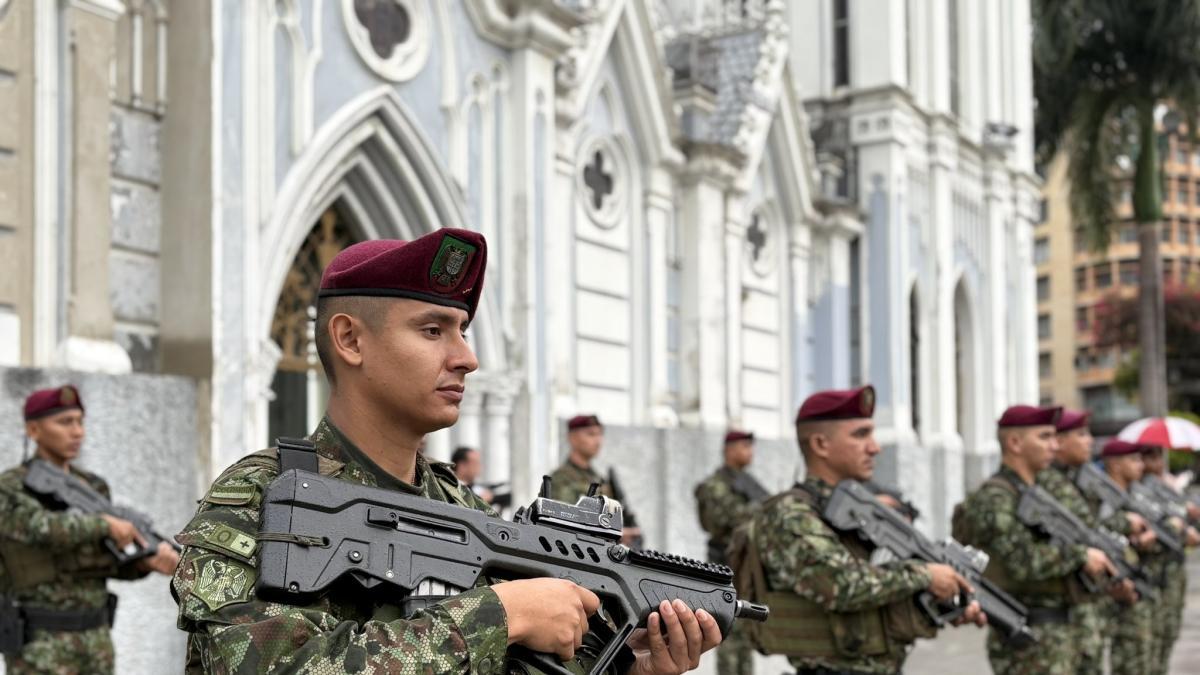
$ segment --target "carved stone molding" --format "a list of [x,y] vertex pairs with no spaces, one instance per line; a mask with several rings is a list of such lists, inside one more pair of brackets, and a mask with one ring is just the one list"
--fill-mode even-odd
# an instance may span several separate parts
[[391,82],[402,82],[412,79],[421,71],[427,62],[432,41],[432,17],[428,0],[342,0],[343,18],[347,32],[358,55],[374,73]]

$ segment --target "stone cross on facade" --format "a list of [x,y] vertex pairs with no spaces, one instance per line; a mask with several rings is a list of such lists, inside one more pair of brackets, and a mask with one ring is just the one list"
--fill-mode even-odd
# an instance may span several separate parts
[[597,210],[601,209],[604,199],[614,191],[614,179],[610,172],[605,171],[602,152],[597,150],[594,155],[593,162],[584,168],[584,182],[591,191],[593,207]]
[[756,263],[759,259],[761,254],[766,245],[767,239],[767,233],[762,227],[760,216],[756,213],[752,217],[751,225],[746,234],[748,241],[752,248],[752,258]]

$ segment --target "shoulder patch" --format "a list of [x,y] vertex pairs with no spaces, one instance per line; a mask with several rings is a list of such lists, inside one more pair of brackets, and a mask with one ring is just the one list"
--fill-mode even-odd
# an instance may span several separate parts
[[255,568],[246,564],[217,555],[204,555],[192,560],[194,580],[190,593],[203,602],[210,610],[215,611],[227,605],[248,601],[253,593],[257,572]]
[[226,484],[216,483],[212,487],[202,500],[213,504],[239,506],[249,504],[254,498],[258,492],[258,488],[254,485],[244,484]]
[[227,552],[239,558],[249,558],[255,552],[257,545],[256,539],[225,524],[220,523],[202,535],[203,542],[210,548]]

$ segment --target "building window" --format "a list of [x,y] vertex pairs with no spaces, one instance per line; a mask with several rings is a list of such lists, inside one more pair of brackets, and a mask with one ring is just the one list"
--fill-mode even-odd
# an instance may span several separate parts
[[1177,203],[1187,203],[1187,184],[1184,180],[1180,180],[1175,195]]
[[1051,335],[1051,325],[1050,316],[1047,314],[1039,314],[1037,321],[1037,332],[1039,340],[1049,339]]
[[1112,284],[1112,269],[1110,264],[1106,262],[1095,266],[1094,270],[1095,288],[1100,289],[1109,288]]
[[1194,186],[1193,194],[1194,196],[1194,200],[1195,204],[1200,205],[1200,184]]
[[1128,224],[1121,227],[1119,233],[1119,241],[1123,243],[1137,243],[1137,225]]
[[1042,198],[1039,202],[1039,222],[1043,223],[1047,221],[1048,217],[1048,199]]
[[1136,261],[1123,261],[1119,263],[1119,280],[1121,285],[1132,286],[1136,286],[1139,281],[1139,263]]
[[1051,354],[1043,352],[1039,354],[1039,378],[1046,379],[1050,377],[1052,373],[1052,369]]
[[959,37],[958,4],[957,0],[947,0],[948,21],[949,61],[948,65],[950,105],[951,111],[955,116],[961,115],[961,92],[959,78],[960,70],[959,57]]
[[1083,332],[1089,330],[1089,320],[1088,307],[1076,307],[1076,328],[1077,332]]
[[1169,243],[1171,239],[1171,223],[1164,223],[1160,228],[1160,241],[1164,243]]
[[1036,238],[1034,245],[1033,256],[1035,265],[1045,264],[1049,260],[1050,254],[1049,239],[1046,237]]
[[833,0],[833,23],[834,65],[834,86],[848,86],[850,82],[850,44],[848,6],[848,0]]
[[1085,371],[1091,369],[1091,359],[1087,348],[1079,348],[1076,352],[1074,363],[1076,371]]
[[863,377],[862,368],[862,319],[861,315],[862,277],[862,245],[861,238],[855,238],[850,244],[849,255],[850,259],[849,310],[849,329],[850,382],[852,386],[858,386],[862,384]]
[[1088,238],[1085,232],[1082,228],[1077,228],[1073,231],[1074,245],[1074,249],[1076,253],[1082,253],[1086,251],[1088,247]]
[[1176,235],[1176,241],[1181,244],[1187,244],[1190,240],[1190,231],[1191,227],[1189,223],[1181,222],[1177,224]]
[[1075,287],[1077,292],[1086,292],[1088,288],[1088,282],[1087,275],[1088,269],[1085,267],[1078,267],[1075,272]]
[[1047,276],[1038,276],[1036,284],[1037,299],[1039,302],[1048,300],[1050,296],[1050,278]]
[[1177,146],[1176,151],[1176,161],[1178,164],[1185,165],[1188,163],[1188,155],[1187,151],[1183,148]]

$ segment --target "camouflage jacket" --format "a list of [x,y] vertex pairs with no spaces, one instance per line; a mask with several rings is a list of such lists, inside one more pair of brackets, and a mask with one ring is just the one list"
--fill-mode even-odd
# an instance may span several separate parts
[[[504,609],[493,589],[481,586],[402,618],[396,605],[346,587],[331,591],[305,607],[263,601],[254,595],[258,561],[256,555],[261,501],[266,488],[278,473],[278,462],[273,453],[259,453],[246,457],[223,472],[203,498],[197,514],[177,538],[185,547],[171,587],[179,607],[178,626],[189,633],[187,673],[265,673],[285,669],[289,672],[352,673],[505,673],[508,626]],[[405,491],[440,501],[459,504],[494,514],[490,508],[455,478],[449,465],[429,462],[418,454],[415,486],[391,478],[326,420],[322,421],[310,438],[317,447],[320,473],[355,483]]]
[[[103,544],[109,527],[101,516],[48,508],[22,485],[28,467],[23,464],[0,474],[0,594],[10,595],[23,605],[61,610],[92,609],[105,607],[107,602],[106,578],[136,579],[147,575],[132,565],[118,567],[116,560]],[[110,496],[109,486],[100,477],[71,465],[70,472],[85,481],[106,497]]]
[[[983,549],[991,558],[991,565],[1001,565],[999,572],[1014,584],[1023,585],[1066,578],[1081,568],[1086,560],[1086,546],[1059,546],[1022,523],[1016,515],[1019,496],[1012,490],[988,481],[968,497],[962,506],[963,525],[972,534],[966,542]],[[1006,586],[1018,600],[1030,607],[1053,608],[1062,607],[1067,601],[1066,596],[1059,594],[1035,594],[1025,593],[1011,586]],[[1003,464],[995,476],[1017,485],[1023,482],[1020,475]]]
[[734,469],[728,466],[723,466],[694,489],[701,526],[710,535],[709,556],[715,562],[723,562],[723,551],[728,545],[734,528],[751,516],[757,503],[769,494],[748,472]]
[[[775,590],[789,589],[831,613],[851,613],[909,600],[930,585],[931,577],[924,564],[917,561],[895,561],[879,566],[855,555],[843,544],[838,534],[825,523],[814,508],[797,497],[782,495],[773,498],[753,516],[755,532],[763,535],[755,540],[769,587]],[[839,658],[791,658],[792,665],[798,668],[827,668],[831,670],[851,670],[874,673],[894,673],[899,671],[906,654],[905,650],[895,650],[885,655],[853,659]],[[809,478],[803,486],[823,499],[828,499],[834,488],[819,479]]]
[[615,498],[612,487],[607,478],[598,473],[591,467],[580,467],[568,460],[550,475],[552,482],[552,499],[572,504],[576,503],[579,497],[585,495],[592,483],[600,483],[599,493],[610,498]]

